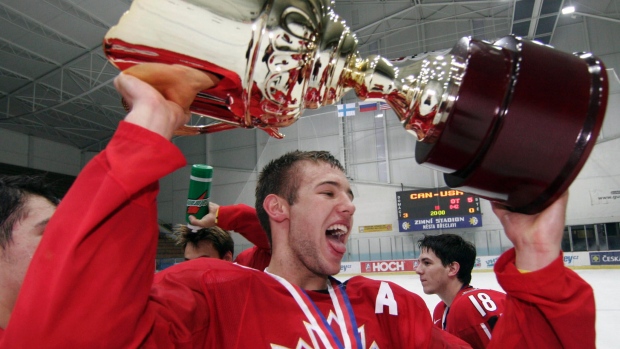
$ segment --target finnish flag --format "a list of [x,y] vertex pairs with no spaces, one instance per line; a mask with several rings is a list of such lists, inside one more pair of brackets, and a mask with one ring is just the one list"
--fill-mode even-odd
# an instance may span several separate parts
[[350,103],[346,104],[341,104],[337,105],[338,115],[340,117],[349,116],[353,116],[355,115],[356,107],[355,103]]

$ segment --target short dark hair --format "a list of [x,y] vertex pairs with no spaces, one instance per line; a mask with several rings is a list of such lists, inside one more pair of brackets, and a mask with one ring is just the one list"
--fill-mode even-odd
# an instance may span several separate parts
[[297,199],[297,193],[300,183],[300,178],[297,164],[302,161],[310,161],[316,163],[326,163],[333,167],[345,172],[344,168],[341,164],[332,154],[327,151],[303,151],[295,150],[269,162],[263,169],[259,176],[255,194],[256,199],[255,204],[257,215],[263,229],[267,234],[270,244],[271,242],[271,229],[268,215],[263,207],[263,202],[268,195],[274,194],[286,199],[290,205],[294,204]]
[[13,236],[12,232],[14,224],[24,218],[27,213],[24,208],[27,200],[29,196],[39,196],[46,199],[56,207],[60,201],[51,184],[47,183],[44,175],[35,175],[31,176],[27,175],[0,175],[0,248],[4,249],[12,242]]
[[447,266],[454,262],[459,262],[460,268],[457,277],[464,285],[468,285],[471,281],[471,273],[475,264],[476,254],[476,250],[474,244],[465,240],[461,236],[454,234],[442,234],[438,235],[425,235],[422,239],[418,241],[418,245],[422,251],[423,248],[433,252],[441,261],[443,266]]
[[177,225],[174,230],[174,233],[177,239],[176,245],[181,245],[184,251],[188,243],[198,248],[198,243],[203,240],[211,242],[213,246],[218,252],[219,258],[223,258],[229,250],[233,256],[234,254],[234,242],[229,232],[226,231],[217,226],[207,228],[203,228],[196,231],[193,231],[185,225]]

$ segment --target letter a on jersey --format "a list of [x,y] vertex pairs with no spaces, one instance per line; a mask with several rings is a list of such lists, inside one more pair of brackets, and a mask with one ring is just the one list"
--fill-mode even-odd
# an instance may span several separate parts
[[384,312],[384,307],[387,306],[389,310],[389,315],[398,315],[398,309],[396,300],[395,300],[393,292],[390,287],[388,283],[385,282],[381,282],[380,286],[376,300],[375,309],[375,313],[379,314]]

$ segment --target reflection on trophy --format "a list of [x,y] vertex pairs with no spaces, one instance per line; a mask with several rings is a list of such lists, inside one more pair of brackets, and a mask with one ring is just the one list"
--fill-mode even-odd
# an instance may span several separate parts
[[287,1],[246,0],[213,1],[203,0],[134,0],[130,9],[107,34],[104,41],[105,51],[110,61],[121,70],[146,62],[180,64],[215,74],[221,79],[217,87],[198,93],[190,108],[193,113],[215,119],[220,122],[204,126],[185,126],[179,134],[201,134],[239,127],[263,129],[273,137],[280,138],[279,128],[293,124],[307,107],[312,109],[338,102],[351,89],[362,100],[385,101],[391,106],[406,130],[419,139],[415,151],[416,162],[443,172],[447,185],[506,205],[517,211],[528,213],[540,212],[566,190],[581,169],[593,147],[601,127],[607,101],[607,76],[602,62],[590,54],[570,55],[540,44],[510,36],[491,43],[463,37],[446,55],[429,55],[418,61],[390,60],[376,55],[363,59],[358,55],[356,38],[333,10],[333,2],[326,0]]

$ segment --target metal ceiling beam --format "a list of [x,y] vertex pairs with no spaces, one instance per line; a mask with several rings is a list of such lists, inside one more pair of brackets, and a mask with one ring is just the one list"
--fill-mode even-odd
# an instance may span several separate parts
[[[464,7],[468,5],[494,4],[498,4],[497,1],[490,0],[488,1],[471,1],[451,2],[429,3],[425,3],[423,4],[417,1],[414,2],[413,5],[405,9],[398,11],[395,13],[357,29],[354,30],[353,33],[358,33],[362,31],[379,25],[393,18],[411,11],[415,9],[419,11],[424,8],[437,7],[452,7],[456,6],[460,7]],[[500,6],[505,6],[508,4],[513,4],[516,2],[522,0],[510,0],[503,2],[499,3],[499,7]],[[355,3],[356,5],[359,3]]]
[[4,4],[0,3],[0,17],[8,21],[13,24],[33,33],[64,44],[83,49],[87,49],[85,46],[55,31],[50,29],[40,22],[36,21],[21,13]]
[[31,60],[52,65],[55,66],[59,66],[60,64],[37,53],[23,47],[15,43],[0,38],[0,51],[2,51],[21,58],[25,58]]
[[[367,35],[359,35],[358,39],[379,35],[383,38],[393,35],[403,30],[427,24],[445,21],[452,21],[457,20],[461,17],[475,13],[492,10],[492,9],[486,8],[466,13],[453,15],[435,19],[431,20],[427,20],[414,24],[405,26]],[[491,20],[507,20],[510,18],[508,16],[503,18],[487,18]],[[506,4],[516,2],[514,1],[505,3],[501,3],[495,7],[505,7]],[[470,19],[464,19],[467,20],[472,20]],[[483,18],[486,19],[486,17]]]
[[65,0],[43,0],[47,3],[79,19],[89,23],[93,25],[106,30],[111,26],[107,24],[85,11],[81,8]]
[[613,22],[618,23],[620,23],[620,19],[613,18],[596,15],[592,14],[575,11],[571,14],[578,15],[586,17],[589,17],[601,20]]
[[18,79],[30,81],[30,78],[28,77],[11,70],[3,67],[0,67],[0,76],[5,77],[16,78]]
[[[112,83],[115,78],[111,78],[95,87],[78,95],[75,95],[69,98],[51,106],[47,106],[41,109],[35,110],[31,112],[25,113],[18,115],[9,116],[5,118],[0,119],[1,120],[13,119],[27,117],[57,109],[63,106],[82,98],[87,95],[91,93]],[[33,100],[28,99],[28,102],[36,103],[36,99],[33,98]],[[113,129],[106,125],[100,125],[106,129]],[[16,99],[23,100],[23,98],[12,96]],[[59,91],[55,87],[54,90]],[[50,86],[45,85],[46,88]],[[73,117],[80,118],[75,116]]]
[[540,16],[542,5],[543,0],[535,0],[532,11],[531,21],[530,24],[527,38],[530,39],[534,39],[536,35],[536,30]]
[[102,56],[101,49],[101,45],[97,45],[84,53],[69,61],[52,70],[47,72],[41,76],[9,92],[6,96],[11,96],[17,93],[22,90],[27,88],[31,85],[41,83],[43,80],[57,72],[71,66],[73,64],[83,58],[87,56],[93,55]]

